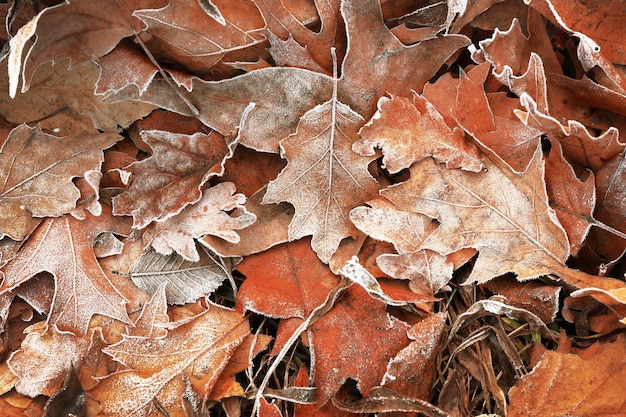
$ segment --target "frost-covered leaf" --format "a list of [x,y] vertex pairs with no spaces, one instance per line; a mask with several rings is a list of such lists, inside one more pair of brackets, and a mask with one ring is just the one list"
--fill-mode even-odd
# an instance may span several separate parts
[[199,259],[195,262],[187,260],[178,254],[162,255],[150,250],[138,258],[132,266],[128,273],[135,284],[144,291],[152,296],[162,284],[166,282],[165,292],[168,304],[183,304],[193,302],[199,298],[210,294],[218,288],[229,276],[236,263],[232,258],[221,258],[202,246],[198,246]]
[[168,255],[175,251],[187,260],[196,262],[200,259],[197,252],[194,239],[200,238],[206,235],[213,235],[232,243],[238,243],[240,238],[235,230],[242,229],[253,223],[256,219],[255,215],[247,211],[244,206],[245,198],[244,194],[234,194],[236,185],[225,181],[203,191],[201,199],[193,205],[187,207],[174,217],[155,223],[143,233],[144,244],[152,246],[159,254]]
[[0,149],[0,225],[0,237],[8,236],[16,240],[23,240],[30,228],[30,222],[33,217],[58,217],[73,210],[80,195],[79,191],[72,182],[73,177],[80,177],[90,170],[98,169],[103,160],[103,151],[122,138],[118,135],[113,133],[96,134],[84,132],[71,135],[67,137],[58,137],[43,132],[39,127],[31,128],[26,125],[20,125],[12,131]]

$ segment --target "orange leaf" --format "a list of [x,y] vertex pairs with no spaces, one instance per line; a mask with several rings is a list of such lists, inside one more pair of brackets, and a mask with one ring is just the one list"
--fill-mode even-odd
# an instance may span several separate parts
[[626,378],[626,337],[619,335],[611,341],[594,345],[578,354],[547,351],[532,372],[520,379],[510,392],[510,405],[508,411],[509,417],[572,415],[580,416],[619,415],[626,413],[626,402],[623,382]]

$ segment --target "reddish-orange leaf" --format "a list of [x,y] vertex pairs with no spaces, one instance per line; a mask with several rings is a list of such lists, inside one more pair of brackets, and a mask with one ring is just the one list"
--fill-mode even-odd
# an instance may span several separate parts
[[546,351],[541,360],[530,373],[520,379],[510,392],[510,405],[507,414],[512,417],[525,417],[567,415],[586,417],[605,415],[622,415],[626,413],[626,401],[623,382],[626,378],[626,338],[622,335],[617,335],[613,339],[603,343],[597,343],[577,354]]
[[359,285],[353,285],[337,302],[329,312],[310,327],[314,353],[314,381],[318,391],[318,407],[323,406],[339,389],[348,378],[353,378],[365,397],[373,387],[381,383],[389,362],[398,352],[410,343],[406,333],[411,327],[386,313],[385,303],[375,300]]

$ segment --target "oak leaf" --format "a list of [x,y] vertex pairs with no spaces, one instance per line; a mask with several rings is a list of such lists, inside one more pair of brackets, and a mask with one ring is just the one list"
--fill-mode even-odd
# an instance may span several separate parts
[[[142,0],[131,2],[112,0],[101,1],[87,0],[85,1],[67,1],[52,7],[45,8],[34,19],[35,27],[30,36],[36,35],[36,40],[29,49],[23,67],[23,93],[30,88],[33,75],[40,66],[47,62],[57,63],[63,59],[69,59],[71,68],[83,62],[94,60],[108,53],[122,39],[142,31],[142,26],[140,21],[132,15],[135,10],[149,8],[160,7],[164,4],[164,0]],[[104,7],[111,12],[105,14],[101,13]],[[22,50],[14,52],[21,54]]]
[[82,177],[88,170],[99,169],[103,159],[103,151],[122,138],[118,135],[113,133],[96,134],[85,132],[73,134],[67,137],[58,137],[43,132],[39,127],[31,128],[26,125],[20,125],[12,131],[0,149],[0,181],[3,185],[0,191],[0,237],[8,236],[16,240],[23,240],[29,231],[32,217],[58,217],[73,210],[81,194],[71,181],[75,177]]
[[[127,101],[114,105],[104,102],[103,97],[94,95],[94,89],[98,75],[98,66],[93,62],[85,62],[70,69],[61,64],[54,66],[44,64],[36,74],[28,91],[11,99],[6,93],[0,94],[0,111],[7,120],[19,123],[39,123],[42,129],[64,136],[81,131],[95,131],[118,132],[132,124],[136,120],[149,114],[156,107],[152,105],[135,101]],[[6,66],[0,65],[0,84],[4,88]]]
[[144,231],[143,238],[145,245],[153,247],[159,254],[168,255],[175,251],[188,261],[196,262],[200,259],[194,240],[207,235],[213,235],[233,243],[240,242],[240,237],[235,230],[245,228],[257,220],[255,215],[247,211],[243,205],[246,197],[242,194],[235,194],[235,184],[227,182],[223,182],[205,190],[199,200],[173,217],[154,223]]
[[104,212],[99,218],[88,214],[84,221],[80,221],[69,215],[57,218],[49,218],[43,221],[22,247],[18,255],[2,268],[4,279],[0,287],[0,294],[4,294],[14,289],[37,274],[46,271],[52,273],[55,279],[55,293],[48,319],[48,325],[79,335],[85,335],[91,317],[95,314],[101,314],[128,323],[129,321],[124,305],[126,301],[111,283],[99,265],[93,251],[93,242],[103,230],[127,236],[130,230],[127,224],[113,218],[109,212]]
[[153,153],[149,158],[134,163],[123,169],[132,174],[130,188],[113,198],[113,214],[118,215],[133,215],[133,227],[141,229],[154,221],[163,221],[179,213],[188,205],[199,201],[202,197],[201,187],[209,178],[223,173],[223,163],[232,153],[227,140],[217,133],[197,133],[190,135],[173,133],[165,131],[152,130],[142,132],[141,137],[152,149]]
[[259,12],[250,0],[240,1],[235,3],[222,0],[214,0],[214,7],[221,17],[220,21],[203,10],[201,1],[172,0],[164,7],[152,10],[137,10],[132,14],[147,26],[146,32],[152,36],[146,45],[155,55],[162,56],[179,63],[195,73],[206,73],[216,64],[224,59],[232,61],[240,61],[246,49],[256,46],[260,52],[265,40],[262,31],[264,23]]
[[[102,411],[108,416],[145,416],[152,415],[160,409],[166,409],[170,415],[184,415],[184,407],[193,407],[196,400],[208,397],[229,358],[249,333],[249,327],[246,319],[236,312],[216,305],[210,305],[209,309],[190,320],[179,323],[170,323],[167,335],[161,338],[137,336],[124,336],[123,340],[106,348],[104,352],[128,368],[107,376],[88,393],[100,402]],[[154,361],[154,357],[159,357],[159,361]]]
[[427,216],[417,213],[399,210],[389,203],[382,199],[367,202],[372,207],[356,207],[350,213],[350,219],[358,228],[373,238],[393,244],[398,254],[382,254],[377,257],[376,263],[383,272],[394,278],[410,279],[410,287],[414,292],[426,296],[432,296],[447,285],[448,281],[452,278],[453,266],[446,256],[430,250],[420,250],[422,244],[437,227]]
[[378,111],[368,123],[359,132],[360,138],[353,146],[353,150],[363,156],[369,156],[374,155],[374,147],[380,147],[384,155],[383,160],[383,165],[392,175],[404,169],[409,168],[412,163],[431,156],[439,162],[444,162],[449,168],[459,168],[476,172],[483,168],[477,149],[466,142],[462,130],[449,128],[441,115],[432,104],[419,95],[414,94],[412,100],[404,97],[382,97],[378,102]]
[[296,209],[295,215],[289,226],[289,240],[295,240],[312,234],[312,247],[323,262],[328,262],[338,247],[340,241],[346,237],[356,235],[353,226],[346,221],[351,208],[373,197],[378,188],[377,183],[366,170],[371,158],[357,156],[351,148],[358,130],[364,123],[363,118],[349,107],[337,100],[335,88],[332,98],[308,111],[303,115],[295,133],[280,142],[282,157],[288,160],[288,165],[274,181],[270,182],[262,203],[290,202]]
[[479,250],[479,256],[468,281],[482,283],[511,271],[517,273],[520,280],[533,278],[554,272],[554,265],[563,265],[569,254],[569,246],[566,234],[548,203],[543,177],[544,165],[538,148],[528,169],[523,175],[519,175],[497,165],[486,157],[484,162],[488,170],[480,173],[471,173],[444,168],[428,159],[414,166],[410,180],[382,191],[382,195],[404,210],[421,212],[441,222],[440,226],[426,238],[421,247],[445,254],[467,247],[472,247]]

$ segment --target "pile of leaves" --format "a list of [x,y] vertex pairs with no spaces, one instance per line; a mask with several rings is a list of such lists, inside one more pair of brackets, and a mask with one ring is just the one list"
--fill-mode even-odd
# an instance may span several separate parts
[[112,0],[16,1],[0,4],[6,24],[0,74],[0,275],[0,407],[4,416],[348,416],[356,414],[467,416],[489,413],[503,416],[626,415],[626,261],[626,162],[620,132],[626,129],[626,49],[623,1],[501,0]]

